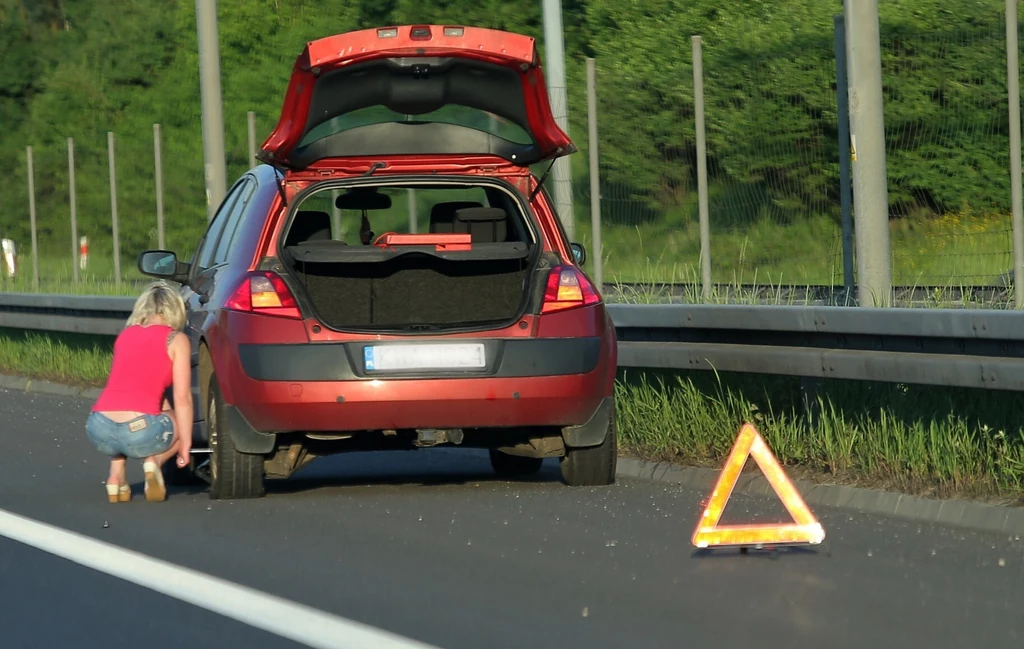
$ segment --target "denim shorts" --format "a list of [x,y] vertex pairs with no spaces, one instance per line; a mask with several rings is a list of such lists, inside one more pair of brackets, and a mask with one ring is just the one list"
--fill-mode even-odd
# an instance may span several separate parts
[[92,412],[86,422],[86,431],[90,440],[101,453],[110,457],[123,456],[134,459],[140,459],[165,452],[170,448],[174,440],[174,428],[172,418],[166,414],[141,416],[123,423],[115,422],[99,412]]

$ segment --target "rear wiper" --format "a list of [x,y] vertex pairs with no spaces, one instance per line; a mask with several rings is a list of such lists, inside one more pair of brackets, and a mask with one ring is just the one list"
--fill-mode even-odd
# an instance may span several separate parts
[[375,172],[377,170],[385,167],[386,165],[384,162],[378,161],[372,164],[369,170],[362,175],[362,177],[367,177],[372,176]]
[[528,202],[532,203],[535,197],[543,187],[544,183],[551,171],[557,159],[553,159],[548,167],[542,175],[538,181],[537,185],[529,197]]

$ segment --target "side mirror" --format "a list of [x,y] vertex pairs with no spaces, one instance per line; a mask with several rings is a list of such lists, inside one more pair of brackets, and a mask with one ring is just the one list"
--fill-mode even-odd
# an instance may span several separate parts
[[149,250],[140,254],[138,260],[138,269],[142,274],[162,279],[181,282],[188,277],[188,265],[178,261],[174,252],[162,250]]
[[571,243],[570,247],[573,253],[573,255],[577,264],[582,266],[586,261],[587,256],[586,251],[583,245],[578,243]]

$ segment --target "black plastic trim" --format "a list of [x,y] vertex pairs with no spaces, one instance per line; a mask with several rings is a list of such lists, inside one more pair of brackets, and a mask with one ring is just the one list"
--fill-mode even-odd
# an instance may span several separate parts
[[581,448],[597,446],[604,442],[609,430],[615,410],[615,399],[612,395],[604,398],[601,403],[587,422],[581,425],[563,427],[562,432],[565,445],[574,448]]
[[478,339],[414,340],[384,344],[444,344],[474,342],[484,343],[488,364],[483,370],[391,372],[365,372],[361,360],[365,349],[372,342],[287,344],[240,344],[238,352],[242,367],[249,378],[262,381],[347,381],[380,379],[419,379],[476,377],[483,378],[513,378],[583,374],[593,371],[597,366],[602,342],[599,337],[580,338],[508,339]]
[[224,403],[222,407],[227,431],[231,438],[236,450],[241,453],[252,454],[265,454],[273,451],[276,444],[276,435],[272,433],[263,433],[255,430],[236,407]]

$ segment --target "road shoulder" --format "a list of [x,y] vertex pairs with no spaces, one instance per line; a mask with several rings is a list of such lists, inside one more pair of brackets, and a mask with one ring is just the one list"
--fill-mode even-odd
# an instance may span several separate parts
[[[933,499],[894,492],[839,485],[817,484],[794,479],[795,485],[809,506],[820,505],[929,523],[939,524],[985,532],[1001,533],[1016,537],[1024,536],[1024,507],[1004,506],[950,499]],[[628,457],[619,457],[616,476],[647,481],[682,485],[709,494],[718,476],[718,471],[706,468],[690,467],[664,462],[654,462]],[[88,399],[96,399],[101,391],[96,388],[83,388],[46,381],[11,375],[0,374],[0,388]],[[741,474],[733,493],[763,496],[775,496],[771,486],[761,473]]]

